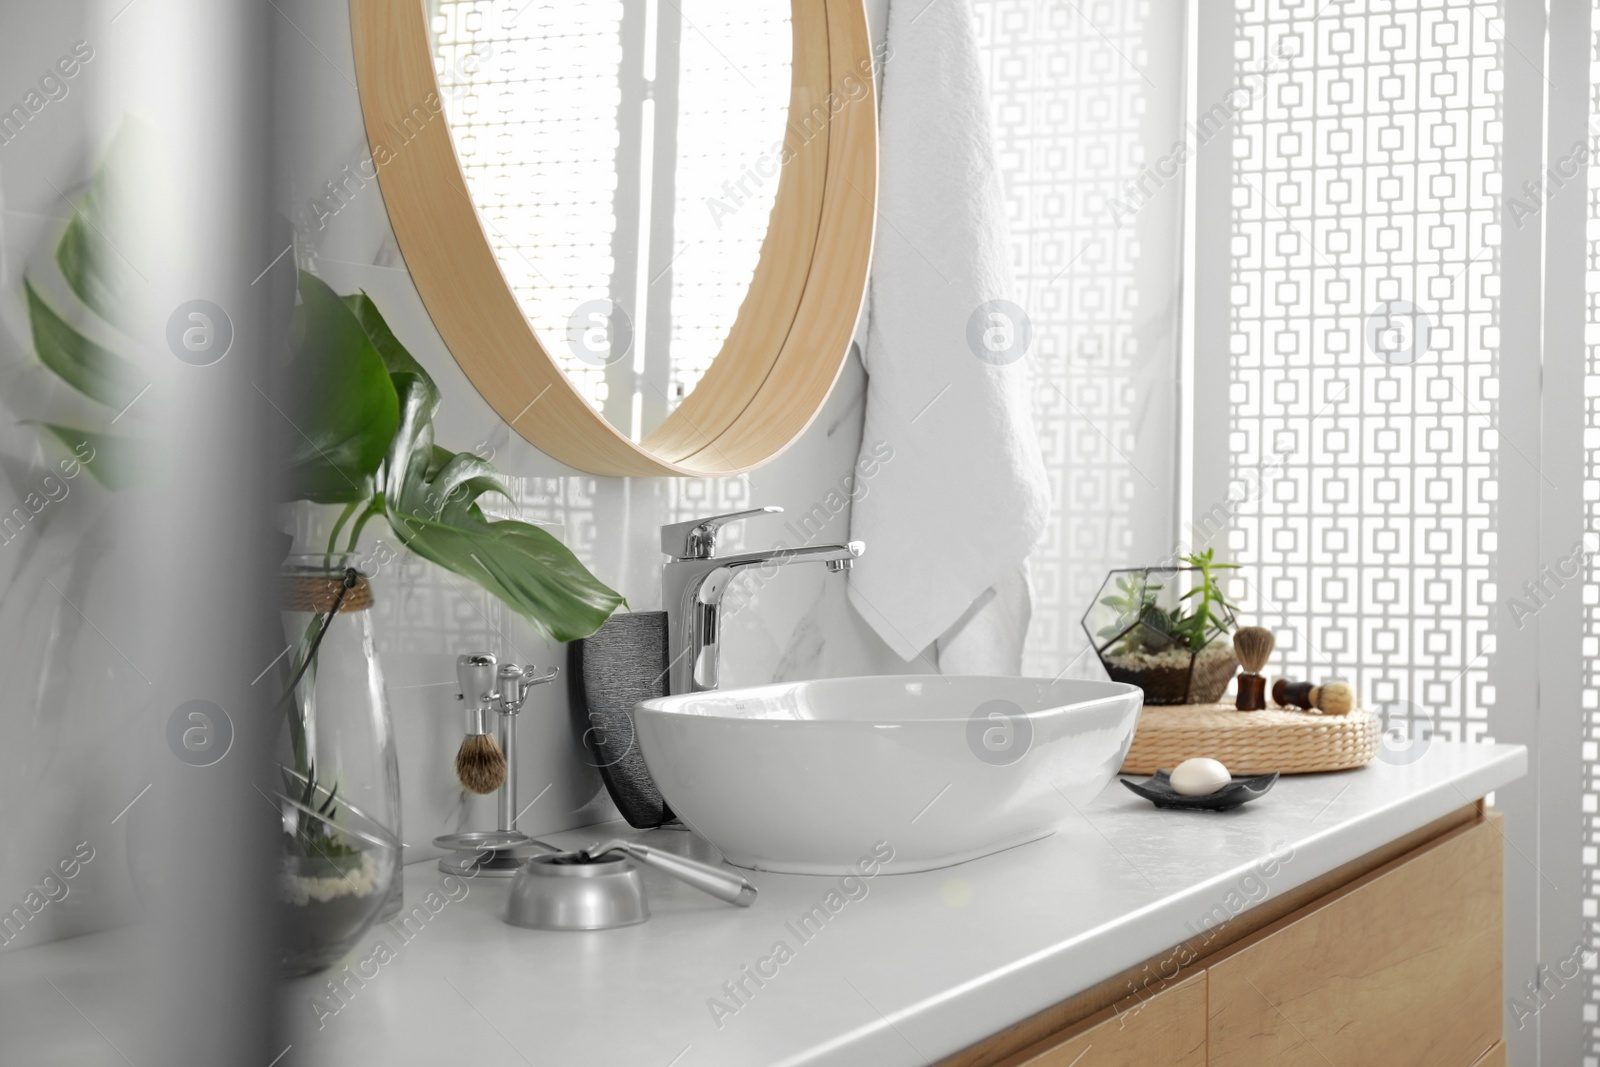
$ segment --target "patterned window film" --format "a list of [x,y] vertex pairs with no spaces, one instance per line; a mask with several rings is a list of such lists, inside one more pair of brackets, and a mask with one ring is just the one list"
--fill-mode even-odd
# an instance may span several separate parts
[[1171,552],[1175,528],[1172,461],[1177,433],[1174,399],[1181,251],[1181,180],[1131,193],[1128,186],[1181,137],[1182,21],[1168,5],[1139,0],[973,0],[977,32],[988,84],[1010,229],[1017,298],[1032,323],[1034,341],[1025,361],[1033,377],[1034,419],[1051,482],[1054,511],[1031,564],[1035,603],[1022,668],[1029,675],[1100,676],[1079,621],[1109,570],[1146,555],[1161,559]]
[[1264,70],[1259,90],[1237,95],[1233,145],[1229,447],[1235,488],[1223,509],[1241,604],[1279,635],[1278,669],[1297,678],[1347,677],[1371,705],[1389,712],[1391,730],[1458,740],[1483,740],[1495,695],[1488,679],[1494,644],[1496,454],[1517,443],[1497,431],[1498,294],[1502,33],[1497,2],[1418,3],[1414,0],[1242,0],[1235,6],[1235,70],[1240,83]]

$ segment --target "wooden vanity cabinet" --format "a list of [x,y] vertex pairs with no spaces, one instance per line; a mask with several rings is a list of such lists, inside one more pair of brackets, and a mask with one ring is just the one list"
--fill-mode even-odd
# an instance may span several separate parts
[[1501,838],[1488,820],[1461,829],[1250,938],[1206,963],[1209,995],[1208,1044],[1210,1067],[1249,1067],[1253,1065],[1402,1064],[1418,1067],[1471,1067],[1500,1039],[1502,1016]]
[[1180,1067],[1264,1067],[1402,1065],[1409,1067],[1506,1067],[1502,1033],[1502,850],[1499,816],[1475,804],[1217,927],[1205,946],[1192,941],[1182,957],[1192,960],[1169,981],[1120,999],[1163,960],[1170,974],[1173,951],[1049,1009],[945,1061],[940,1067],[1111,1067],[1122,1064],[1159,1064]]
[[1206,975],[1202,972],[1176,982],[1136,1004],[1120,1005],[1107,1009],[1065,1033],[1004,1062],[1009,1067],[1111,1067],[1132,1064],[1178,1067],[1207,1067]]

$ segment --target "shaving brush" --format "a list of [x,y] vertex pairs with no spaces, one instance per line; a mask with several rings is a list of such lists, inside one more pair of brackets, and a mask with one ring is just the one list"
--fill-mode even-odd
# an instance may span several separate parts
[[493,736],[485,734],[466,735],[457,752],[455,768],[458,779],[465,789],[478,794],[491,794],[504,784],[507,773],[507,761],[498,743]]
[[1325,714],[1342,715],[1349,713],[1355,706],[1353,690],[1346,682],[1337,681],[1314,687],[1310,682],[1294,682],[1280,678],[1273,685],[1272,693],[1274,701],[1281,706],[1320,710]]
[[496,739],[488,732],[488,719],[496,694],[496,658],[491,654],[475,653],[458,656],[456,668],[461,689],[458,698],[466,703],[465,735],[456,755],[455,768],[458,779],[464,788],[479,795],[493,793],[504,784],[507,774],[507,759]]
[[1240,627],[1233,636],[1234,650],[1244,670],[1237,679],[1236,707],[1242,711],[1264,710],[1266,692],[1265,679],[1260,673],[1274,649],[1275,640],[1271,631],[1259,626]]

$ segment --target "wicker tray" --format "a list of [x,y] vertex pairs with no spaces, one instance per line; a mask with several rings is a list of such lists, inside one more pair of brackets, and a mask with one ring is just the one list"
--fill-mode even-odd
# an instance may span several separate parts
[[1371,711],[1359,709],[1341,717],[1275,709],[1241,713],[1229,704],[1175,706],[1146,706],[1141,712],[1134,740],[1120,771],[1126,774],[1152,774],[1159,769],[1171,769],[1187,758],[1208,757],[1220,760],[1235,776],[1278,772],[1288,774],[1341,770],[1362,766],[1377,756],[1381,734],[1380,723]]

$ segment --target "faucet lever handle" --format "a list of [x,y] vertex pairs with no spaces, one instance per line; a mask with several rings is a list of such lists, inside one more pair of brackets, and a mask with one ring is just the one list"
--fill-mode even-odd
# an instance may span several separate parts
[[682,559],[706,559],[715,557],[718,530],[725,524],[765,514],[782,513],[783,507],[767,506],[739,512],[701,518],[662,526],[660,530],[662,551],[672,557]]

